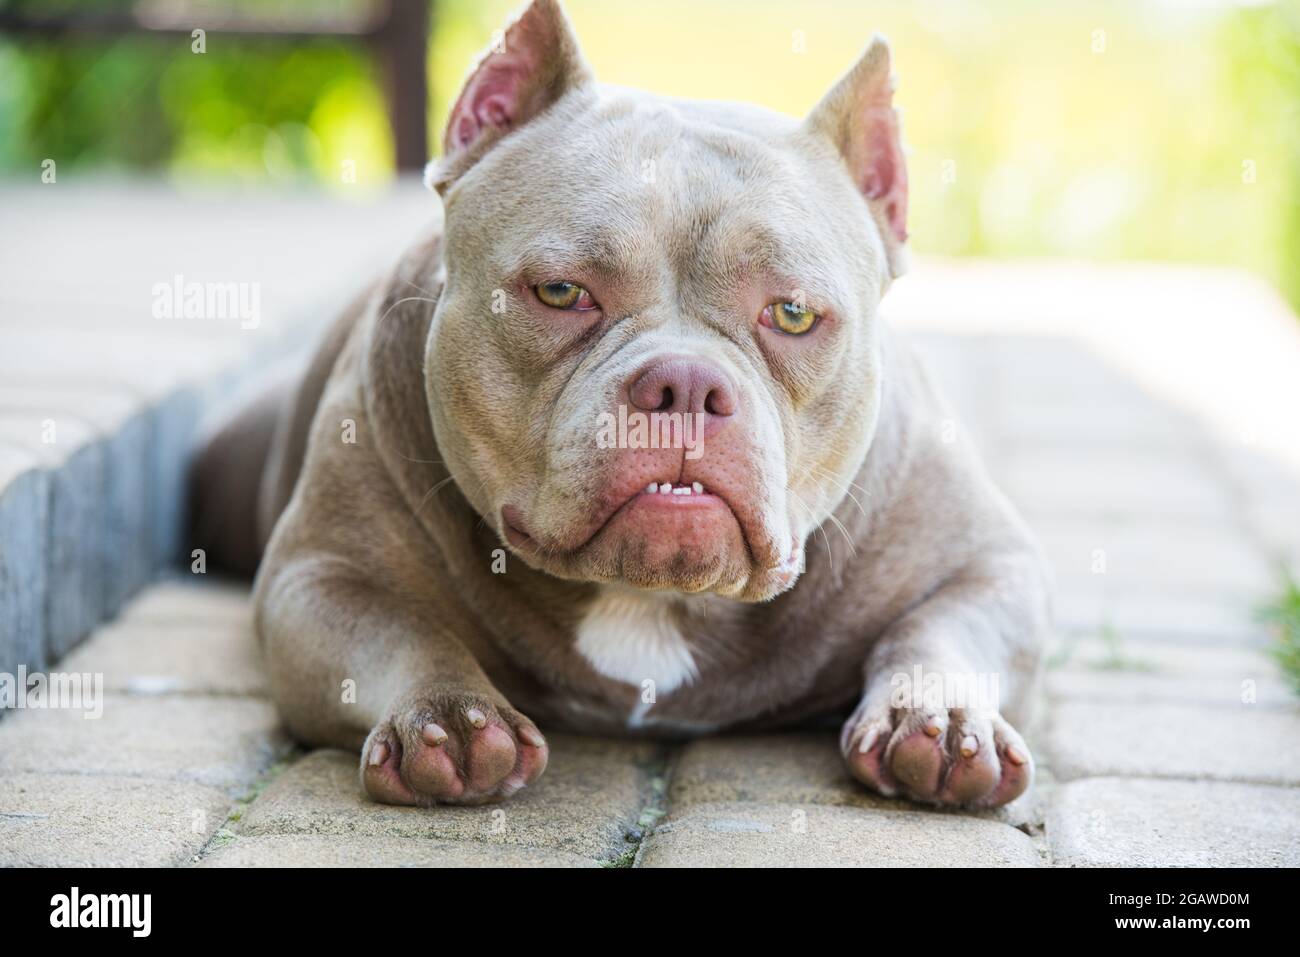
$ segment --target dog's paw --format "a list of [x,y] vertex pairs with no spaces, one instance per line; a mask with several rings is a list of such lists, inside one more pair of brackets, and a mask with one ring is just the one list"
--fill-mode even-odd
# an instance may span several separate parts
[[851,774],[872,790],[884,796],[902,795],[922,802],[978,808],[996,807],[1014,800],[1030,786],[1033,776],[1033,758],[1019,733],[997,713],[962,709],[938,710],[894,708],[872,713],[861,708],[844,724],[840,746]]
[[548,746],[532,721],[506,706],[494,706],[481,696],[462,694],[440,694],[418,697],[397,707],[389,718],[381,722],[370,732],[361,752],[361,782],[367,794],[377,802],[402,805],[477,804],[503,799],[535,781],[547,766]]

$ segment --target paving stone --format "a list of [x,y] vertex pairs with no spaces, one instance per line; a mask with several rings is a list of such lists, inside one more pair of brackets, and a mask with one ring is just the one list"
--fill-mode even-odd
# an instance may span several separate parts
[[146,698],[105,693],[101,718],[87,719],[81,710],[18,710],[0,724],[0,775],[23,771],[129,776],[199,783],[238,791],[251,783],[290,748],[270,702],[232,697],[167,696]]
[[595,862],[567,852],[535,848],[473,842],[453,842],[372,835],[362,836],[294,834],[235,838],[216,845],[203,859],[200,866],[220,868],[275,867],[348,867],[575,868],[600,866]]
[[[1063,520],[1034,526],[1062,588],[1096,592],[1103,595],[1164,593],[1169,594],[1191,593],[1247,601],[1257,600],[1274,588],[1276,574],[1253,545],[1236,534],[1189,525],[1162,522],[1120,523]],[[1104,558],[1105,572],[1099,575],[1092,570],[1099,558]]]
[[163,568],[190,559],[183,546],[188,510],[188,475],[182,464],[187,461],[197,429],[203,414],[203,401],[198,391],[190,386],[182,386],[172,390],[153,407],[154,452],[150,487],[155,518],[152,543],[155,568]]
[[1110,401],[1104,394],[1088,396],[1085,402],[1078,398],[1053,401],[1009,392],[1004,399],[995,405],[991,420],[993,433],[999,442],[1010,448],[1063,445],[1067,447],[1173,453],[1197,448],[1202,443],[1200,434],[1187,419],[1154,404],[1134,405],[1119,398]]
[[1274,661],[1261,651],[1232,647],[1180,646],[1171,642],[1104,641],[1096,638],[1068,642],[1050,654],[1046,682],[1047,693],[1053,698],[1099,701],[1194,703],[1239,709],[1246,703],[1257,707],[1294,710],[1297,698],[1280,674]]
[[1230,644],[1265,646],[1268,642],[1268,632],[1255,615],[1257,603],[1248,599],[1184,592],[1173,596],[1150,592],[1125,592],[1112,588],[1105,575],[1062,585],[1055,590],[1055,615],[1058,627],[1063,632],[1083,638],[1093,638],[1105,632],[1114,633],[1123,641],[1140,640],[1176,642],[1181,645]]
[[111,560],[107,539],[109,521],[105,498],[105,452],[92,427],[79,420],[65,417],[55,421],[39,414],[0,411],[0,442],[25,448],[38,458],[50,477],[46,535],[45,624],[46,656],[52,659],[81,640],[105,617],[105,576]]
[[45,601],[48,560],[48,523],[49,477],[33,454],[26,450],[0,443],[0,674],[16,675],[20,666],[39,671],[45,667],[46,606]]
[[181,624],[200,622],[212,624],[221,623],[252,626],[252,603],[250,587],[245,583],[232,583],[212,576],[206,577],[188,575],[159,582],[141,593],[123,610],[120,621],[124,623]]
[[1023,336],[986,335],[982,337],[986,345],[987,377],[1005,395],[1074,405],[1088,405],[1098,399],[1114,404],[1147,408],[1155,407],[1157,403],[1132,380],[1078,342],[1062,338]]
[[593,860],[613,860],[628,851],[627,837],[653,799],[659,748],[648,743],[548,734],[551,750],[548,768],[539,781],[502,804],[473,807],[406,808],[371,803],[360,790],[357,755],[335,750],[314,751],[276,777],[244,814],[237,831],[245,835],[288,834],[351,835],[474,841],[562,850]]
[[25,772],[0,774],[0,867],[112,867],[167,866],[183,863],[199,851],[226,818],[232,801],[221,789],[181,782],[116,776]]
[[189,623],[144,622],[132,621],[107,625],[59,664],[60,671],[103,673],[105,691],[142,695],[197,693],[236,695],[265,695],[266,683],[255,637],[250,624],[239,622],[207,621],[202,614],[195,614]]
[[[1260,542],[1279,562],[1287,567],[1292,577],[1300,579],[1300,482],[1288,492],[1277,494],[1271,497],[1253,496],[1243,503],[1245,518],[1252,532]],[[1282,577],[1280,570],[1277,576],[1280,587]]]
[[1300,866],[1300,794],[1299,790],[1203,781],[1162,781],[1135,779],[1094,778],[1063,785],[1055,795],[1046,827],[1053,864],[1071,866],[1144,867],[1224,867],[1247,866],[1292,867]]
[[1128,450],[1086,450],[1036,447],[1005,450],[997,459],[998,477],[1008,496],[1031,517],[1042,513],[1051,517],[1114,518],[1170,519],[1220,527],[1235,535],[1234,520],[1235,504],[1231,490],[1208,466],[1204,456],[1188,453],[1138,455]]
[[[150,458],[156,454],[151,413],[146,411],[130,417],[105,438],[105,460],[107,520],[106,538],[109,552],[113,557],[105,574],[105,616],[112,617],[121,609],[130,597],[150,581],[156,571],[153,557],[141,544],[157,537],[160,517],[151,506],[155,498],[149,472]],[[65,648],[57,651],[60,655],[69,649]]]
[[[20,412],[56,426],[69,420],[94,430],[87,439],[101,450],[104,483],[96,496],[102,499],[103,527],[103,555],[112,557],[100,572],[104,590],[102,616],[113,616],[128,596],[146,584],[153,571],[151,556],[139,543],[151,540],[153,519],[149,504],[149,461],[153,450],[150,413],[137,393],[128,387],[52,387],[25,377],[0,383],[0,411]],[[67,652],[71,645],[59,642],[57,632],[52,637],[51,657],[56,658]],[[66,606],[66,596],[55,597],[56,610]]]
[[994,821],[953,815],[869,810],[864,808],[790,803],[718,803],[698,804],[665,820],[645,841],[636,863],[643,867],[867,867],[872,866],[939,867],[1039,866],[1041,858],[1031,839],[1016,828]]
[[1244,704],[1234,709],[1185,704],[1064,701],[1054,704],[1044,742],[1050,766],[1061,781],[1090,776],[1184,777],[1278,785],[1300,785],[1300,711],[1277,711]]
[[[111,329],[107,324],[93,330],[58,328],[36,330],[5,328],[6,351],[0,355],[0,375],[18,374],[37,375],[53,387],[70,387],[90,382],[115,386],[134,386],[151,406],[181,386],[233,367],[248,355],[252,342],[235,340],[203,341],[202,348],[196,347],[195,338],[181,331],[162,328]],[[104,316],[106,323],[112,323],[112,314]]]
[[1240,440],[1246,436],[1238,436],[1236,441],[1216,444],[1217,460],[1228,477],[1234,482],[1248,501],[1267,501],[1282,504],[1288,502],[1294,503],[1297,490],[1300,489],[1300,464],[1279,460],[1263,450]]
[[[879,811],[916,812],[919,806],[909,801],[884,798],[872,793],[847,774],[835,735],[829,734],[780,734],[756,736],[723,736],[700,739],[684,746],[673,763],[667,805],[675,814],[699,804],[738,803],[849,806]],[[981,811],[924,808],[925,813],[940,815],[956,814],[998,821],[1018,827],[1042,827],[1045,808],[1039,784],[1004,808]]]

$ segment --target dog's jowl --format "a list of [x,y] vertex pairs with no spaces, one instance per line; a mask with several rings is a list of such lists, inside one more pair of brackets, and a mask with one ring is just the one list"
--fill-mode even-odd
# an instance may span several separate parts
[[880,301],[905,266],[908,188],[888,46],[879,38],[802,121],[747,106],[673,100],[600,85],[586,65],[567,19],[554,0],[534,0],[472,71],[450,115],[442,154],[426,174],[443,222],[337,321],[303,379],[237,417],[202,457],[197,487],[205,527],[220,530],[228,564],[257,562],[256,618],[274,697],[290,730],[306,743],[359,749],[362,786],[375,800],[404,805],[496,801],[537,783],[548,762],[547,730],[670,736],[797,726],[838,714],[846,772],[877,793],[969,807],[1003,804],[1030,786],[1034,762],[1020,734],[1049,620],[1045,568],[1030,534],[982,470],[922,367],[879,317]]

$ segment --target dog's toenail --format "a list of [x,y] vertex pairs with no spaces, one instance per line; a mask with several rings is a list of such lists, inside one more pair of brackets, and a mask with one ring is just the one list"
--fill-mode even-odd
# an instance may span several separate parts
[[374,746],[371,753],[370,760],[370,764],[374,766],[379,766],[385,763],[389,754],[389,748],[386,743],[380,742]]
[[940,735],[941,729],[937,724],[931,723],[925,727],[924,732],[926,735],[932,738],[936,738]]
[[442,727],[436,723],[430,722],[423,727],[422,732],[422,736],[425,742],[431,746],[437,747],[446,741],[448,736]]
[[1006,754],[1009,760],[1014,764],[1021,766],[1027,763],[1028,757],[1020,749],[1013,745],[1009,745],[1006,750]]
[[863,737],[858,747],[859,753],[865,754],[871,750],[877,739],[879,732],[879,728],[871,728]]
[[523,728],[520,732],[520,736],[524,742],[531,746],[539,748],[545,746],[545,741],[539,732],[531,728]]
[[963,738],[960,748],[961,753],[964,758],[969,758],[975,755],[978,750],[978,741],[974,735],[968,735]]
[[466,717],[475,728],[483,728],[486,724],[486,717],[482,711],[476,708],[471,708],[466,711]]

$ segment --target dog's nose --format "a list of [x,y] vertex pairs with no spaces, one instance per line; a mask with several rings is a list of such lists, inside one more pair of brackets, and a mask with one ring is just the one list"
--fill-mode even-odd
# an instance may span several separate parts
[[714,364],[700,359],[680,357],[659,359],[650,363],[635,374],[628,389],[629,400],[633,406],[644,412],[681,413],[699,413],[714,417],[730,417],[737,409],[736,388],[723,370]]

